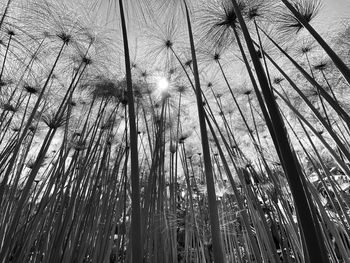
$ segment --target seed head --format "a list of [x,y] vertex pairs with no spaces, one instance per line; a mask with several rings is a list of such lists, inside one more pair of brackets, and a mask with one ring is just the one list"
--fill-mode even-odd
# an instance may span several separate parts
[[325,61],[323,62],[321,62],[314,66],[315,71],[316,70],[323,71],[329,66],[329,63]]
[[35,94],[39,91],[38,90],[37,88],[27,84],[26,85],[25,83],[24,88],[29,94]]
[[[291,32],[296,34],[300,32],[303,26],[299,20],[283,5],[280,9],[275,16],[280,32],[286,34],[290,36]],[[317,16],[321,8],[321,4],[320,0],[296,0],[291,3],[301,16],[309,23]]]

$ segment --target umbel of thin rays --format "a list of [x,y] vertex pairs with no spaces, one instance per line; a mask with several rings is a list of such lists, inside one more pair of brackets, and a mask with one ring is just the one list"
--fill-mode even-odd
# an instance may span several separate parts
[[[107,6],[114,10],[119,28],[113,32],[96,25],[89,18],[100,2],[93,1],[85,4],[35,0],[23,5],[15,1],[7,1],[1,6],[0,35],[0,262],[346,262],[350,259],[349,174],[349,109],[346,104],[349,84],[347,65],[338,54],[346,54],[347,40],[343,36],[335,52],[311,26],[321,7],[320,1],[259,1],[227,0],[190,2],[186,1],[111,1]],[[299,47],[285,38],[287,33],[300,42],[306,38],[315,39],[315,48],[303,48],[303,54],[293,51]],[[137,55],[133,54],[134,38],[138,38]]]

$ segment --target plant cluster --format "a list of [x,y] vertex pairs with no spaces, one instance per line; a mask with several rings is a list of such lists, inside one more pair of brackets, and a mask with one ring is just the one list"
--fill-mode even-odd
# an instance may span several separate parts
[[[0,7],[0,262],[291,262],[348,262],[350,258],[350,110],[347,104],[350,83],[348,26],[326,41],[311,25],[323,5],[319,0],[187,0],[97,1],[7,0]],[[101,15],[118,20],[111,28],[97,19]]]

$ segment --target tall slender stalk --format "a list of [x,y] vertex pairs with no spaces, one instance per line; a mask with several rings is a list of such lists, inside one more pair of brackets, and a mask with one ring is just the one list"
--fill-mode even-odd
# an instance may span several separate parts
[[129,124],[130,134],[130,149],[131,171],[130,170],[131,178],[131,186],[132,190],[131,205],[131,229],[132,259],[131,257],[133,263],[139,263],[143,262],[143,251],[141,231],[140,193],[139,178],[138,148],[138,140],[136,123],[135,116],[134,99],[132,83],[131,67],[129,49],[128,37],[125,18],[123,4],[123,0],[119,0],[120,17],[121,21],[122,28],[124,52],[126,76],[127,89],[128,107]]
[[195,84],[195,88],[197,104],[198,115],[200,126],[201,138],[204,162],[205,168],[206,180],[208,196],[208,200],[210,219],[213,249],[215,262],[222,263],[226,261],[224,257],[222,245],[222,241],[220,231],[220,226],[217,207],[216,202],[215,185],[213,175],[213,170],[211,161],[209,144],[205,118],[205,114],[203,106],[202,93],[200,85],[200,81],[196,54],[193,37],[191,22],[188,7],[186,1],[184,1],[187,23],[188,31],[190,42],[191,51]]
[[297,166],[299,166],[289,145],[290,145],[279,111],[272,93],[265,73],[260,61],[249,32],[242,16],[236,0],[232,0],[233,5],[241,27],[258,78],[271,118],[279,148],[283,159],[284,167],[297,209],[298,213],[299,221],[306,247],[305,256],[306,261],[311,262],[329,262],[324,245],[323,240],[319,240],[318,230],[316,225],[319,222],[313,222],[312,218],[316,218],[311,208],[312,204],[309,203],[301,177],[303,176]]
[[1,207],[2,200],[4,193],[5,187],[7,183],[12,169],[15,163],[17,155],[22,143],[25,138],[34,118],[39,107],[42,99],[47,88],[50,80],[54,71],[63,52],[64,48],[67,44],[69,42],[69,38],[67,38],[67,40],[63,42],[57,56],[45,83],[38,97],[34,107],[31,114],[28,119],[26,124],[20,136],[12,153],[12,156],[9,162],[8,168],[7,168],[2,181],[0,185],[0,205]]
[[1,17],[0,24],[0,29],[1,29],[5,19],[8,13],[9,8],[13,0],[8,0],[6,4],[5,9]]
[[315,39],[321,46],[329,56],[347,81],[350,85],[350,69],[346,65],[327,43],[324,40],[318,33],[308,22],[296,9],[289,1],[290,0],[281,0],[284,4],[293,14]]

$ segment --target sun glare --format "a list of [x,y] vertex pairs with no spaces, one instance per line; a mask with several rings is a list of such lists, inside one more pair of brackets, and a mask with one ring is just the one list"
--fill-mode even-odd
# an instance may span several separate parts
[[157,80],[156,84],[156,88],[158,92],[162,93],[167,91],[169,87],[169,82],[167,78],[165,77],[159,77]]

